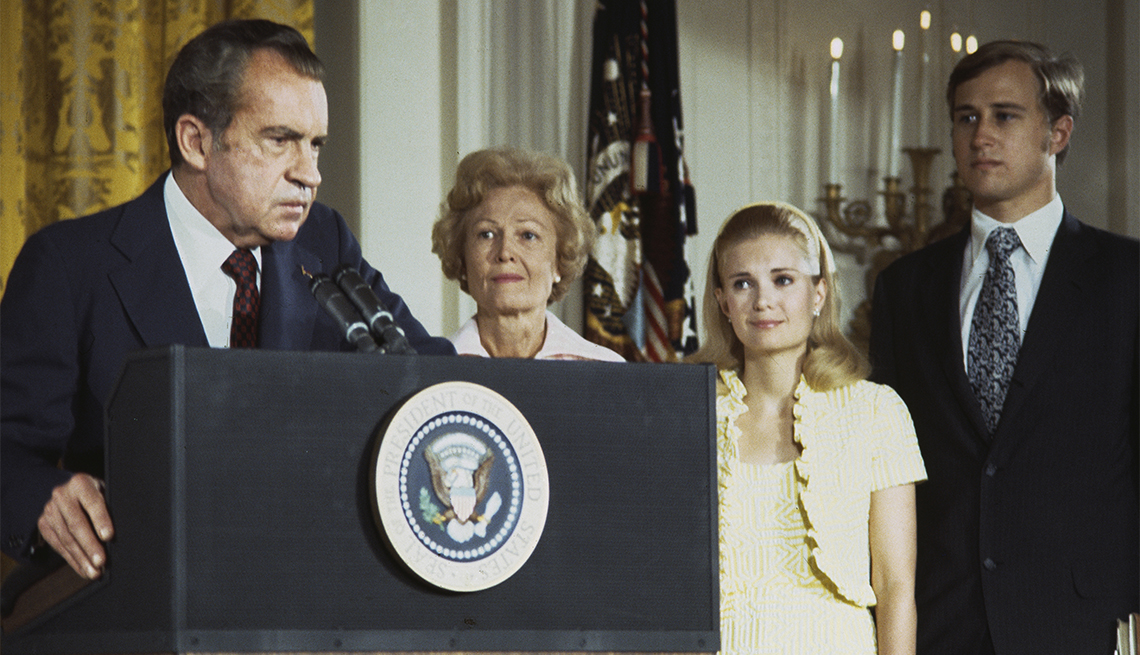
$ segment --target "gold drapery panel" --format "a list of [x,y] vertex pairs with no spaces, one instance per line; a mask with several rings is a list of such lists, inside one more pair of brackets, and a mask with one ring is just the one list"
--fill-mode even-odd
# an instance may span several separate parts
[[161,94],[166,71],[180,46],[205,28],[225,18],[265,18],[293,26],[313,42],[313,0],[0,0],[0,282],[2,286],[25,238],[47,224],[114,206],[137,196],[170,166],[162,125]]

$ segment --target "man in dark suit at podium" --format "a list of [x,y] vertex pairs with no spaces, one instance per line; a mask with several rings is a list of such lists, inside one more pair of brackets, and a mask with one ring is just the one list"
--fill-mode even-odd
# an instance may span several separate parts
[[53,224],[28,239],[11,273],[0,310],[0,374],[2,398],[0,543],[6,553],[23,560],[48,545],[84,577],[97,578],[107,561],[102,543],[114,535],[102,494],[103,411],[125,356],[136,349],[174,344],[290,350],[350,350],[342,329],[320,308],[309,291],[307,272],[329,273],[345,263],[358,270],[405,332],[412,347],[422,354],[454,354],[448,340],[430,336],[362,255],[361,248],[339,213],[313,201],[321,179],[316,163],[329,127],[322,65],[296,30],[267,21],[228,21],[209,28],[183,47],[168,73],[163,98],[164,122],[173,168],[136,200],[88,217]]
[[912,413],[930,480],[917,488],[918,552],[916,585],[919,654],[1111,654],[1118,620],[1138,609],[1138,460],[1140,247],[1136,241],[1089,227],[1070,214],[1055,190],[1056,169],[1068,147],[1083,90],[1080,64],[1028,42],[989,43],[958,63],[948,85],[954,155],[958,172],[975,200],[971,224],[961,232],[899,260],[880,275],[875,293],[871,352],[877,380],[895,387]]

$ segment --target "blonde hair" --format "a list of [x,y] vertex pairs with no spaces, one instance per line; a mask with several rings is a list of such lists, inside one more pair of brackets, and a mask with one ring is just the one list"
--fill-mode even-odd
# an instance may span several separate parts
[[721,369],[741,369],[744,362],[743,346],[716,299],[715,290],[723,287],[719,265],[727,249],[739,243],[764,235],[787,236],[802,248],[810,266],[818,272],[811,278],[816,285],[822,280],[826,288],[824,303],[809,335],[807,356],[803,366],[803,375],[813,389],[825,391],[841,387],[866,378],[871,369],[867,360],[843,334],[839,326],[839,296],[832,253],[816,222],[796,207],[782,202],[762,202],[746,206],[732,213],[721,227],[710,254],[703,304],[703,321],[706,333],[703,347],[686,361],[715,363]]
[[468,283],[463,273],[465,269],[464,255],[467,217],[487,196],[492,189],[518,185],[532,190],[555,215],[557,272],[561,279],[553,285],[547,304],[560,300],[569,289],[571,282],[582,273],[595,241],[597,229],[584,208],[572,170],[565,161],[549,155],[507,147],[475,151],[464,157],[457,168],[455,183],[441,207],[441,214],[432,228],[432,252],[440,256],[443,273],[449,279],[458,280],[463,291],[469,292]]

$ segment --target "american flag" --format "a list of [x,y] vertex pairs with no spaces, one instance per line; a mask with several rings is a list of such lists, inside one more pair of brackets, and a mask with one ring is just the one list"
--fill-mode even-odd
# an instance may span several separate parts
[[674,1],[610,0],[599,4],[595,15],[586,184],[587,209],[599,227],[599,236],[584,275],[586,337],[617,351],[632,361],[675,361],[697,349],[695,305],[686,253],[686,237],[696,232],[695,200],[684,159],[677,51],[676,9]]

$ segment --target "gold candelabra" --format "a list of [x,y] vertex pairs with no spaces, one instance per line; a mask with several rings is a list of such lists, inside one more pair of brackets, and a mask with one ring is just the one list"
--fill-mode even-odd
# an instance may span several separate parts
[[855,254],[860,262],[870,262],[865,278],[867,297],[856,309],[851,324],[850,337],[866,353],[870,337],[871,297],[877,275],[897,258],[953,233],[962,228],[969,219],[972,201],[960,178],[954,173],[952,185],[944,192],[942,200],[943,222],[932,226],[933,205],[930,178],[933,161],[940,150],[935,148],[903,148],[911,163],[914,184],[910,190],[910,203],[901,188],[901,179],[896,176],[885,176],[883,190],[885,226],[874,220],[874,209],[868,200],[857,199],[848,201],[842,195],[841,184],[833,182],[825,184],[823,223],[825,231],[831,228],[848,237],[842,242],[832,239],[834,249]]

